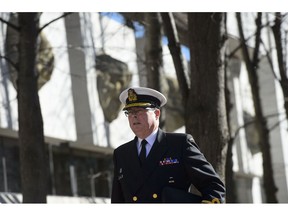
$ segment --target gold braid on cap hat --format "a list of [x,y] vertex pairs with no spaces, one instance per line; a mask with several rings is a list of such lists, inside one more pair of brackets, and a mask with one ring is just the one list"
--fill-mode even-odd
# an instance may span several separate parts
[[147,94],[142,95],[140,94],[138,95],[135,91],[135,90],[131,88],[127,90],[128,96],[126,100],[126,104],[124,108],[122,109],[126,109],[132,107],[152,107],[150,106],[157,107],[157,109],[160,105],[160,103],[159,99],[151,95],[145,95]]

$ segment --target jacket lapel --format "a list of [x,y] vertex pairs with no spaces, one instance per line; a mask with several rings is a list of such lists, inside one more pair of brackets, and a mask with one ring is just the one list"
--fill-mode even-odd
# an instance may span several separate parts
[[128,183],[132,193],[135,193],[138,189],[143,183],[143,173],[140,163],[137,150],[137,137],[135,137],[134,140],[129,143],[129,151],[127,155],[124,156],[127,158],[125,158],[128,169],[128,170],[130,177],[129,183]]
[[166,137],[165,133],[161,130],[159,129],[155,142],[147,158],[147,160],[143,168],[145,173],[148,174],[154,170],[159,164],[159,162],[167,150],[168,147],[166,141]]

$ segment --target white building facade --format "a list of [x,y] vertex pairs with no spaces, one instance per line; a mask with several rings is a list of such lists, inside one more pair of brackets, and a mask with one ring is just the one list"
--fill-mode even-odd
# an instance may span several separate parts
[[[120,111],[117,118],[110,123],[105,120],[102,108],[99,101],[99,96],[97,88],[97,73],[95,60],[96,56],[104,52],[116,59],[127,64],[129,71],[132,75],[130,86],[139,86],[139,69],[137,65],[138,55],[141,51],[137,47],[135,32],[121,23],[121,16],[116,14],[102,16],[98,13],[74,13],[49,25],[43,30],[53,49],[55,64],[51,79],[38,91],[40,99],[46,142],[54,148],[60,148],[63,143],[68,143],[68,148],[85,152],[86,157],[90,153],[96,155],[90,161],[91,167],[85,174],[91,187],[78,191],[83,177],[79,174],[81,167],[77,167],[78,159],[71,159],[66,173],[70,178],[70,192],[61,191],[60,195],[83,196],[95,196],[95,183],[97,188],[96,174],[108,171],[107,179],[98,180],[104,182],[108,192],[102,191],[101,196],[109,197],[110,190],[112,154],[114,148],[134,138],[124,114]],[[268,119],[268,125],[274,129],[270,131],[271,152],[272,156],[275,182],[278,189],[277,196],[279,203],[288,203],[288,127],[285,119],[283,106],[284,100],[279,84],[274,79],[265,57],[261,62],[260,75],[260,90],[265,115],[280,113]],[[262,174],[262,160],[261,153],[255,144],[257,140],[252,129],[242,128],[234,141],[233,158],[238,201],[244,203],[263,203]],[[252,98],[245,66],[241,58],[235,58],[229,62],[229,84],[231,92],[231,100],[234,105],[230,114],[232,131],[235,131],[245,123],[245,115],[254,116]],[[18,124],[17,103],[17,94],[9,78],[7,63],[2,57],[1,61],[0,86],[0,132],[2,149],[6,150],[10,139],[17,139]],[[19,186],[9,186],[9,175],[5,166],[12,161],[2,152],[2,182],[2,192],[15,192]],[[6,52],[4,48],[7,27],[4,23],[0,23],[0,32],[1,56]],[[43,13],[41,20],[41,26],[62,15],[61,13]],[[166,68],[167,73],[175,75],[171,57],[164,57],[164,65],[171,65],[171,68]],[[57,186],[57,180],[51,180],[51,194],[58,195]],[[51,171],[55,177],[64,165],[54,170],[52,164]],[[231,33],[235,30],[236,23],[231,21],[227,24],[232,26]],[[3,19],[10,16],[6,13],[0,14]],[[177,129],[184,132],[184,127]],[[277,123],[278,127],[272,127]]]

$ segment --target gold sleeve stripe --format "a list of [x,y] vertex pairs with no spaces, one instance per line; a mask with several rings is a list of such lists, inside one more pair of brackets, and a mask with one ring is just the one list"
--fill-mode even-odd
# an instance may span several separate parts
[[217,198],[213,198],[212,201],[206,200],[202,200],[202,203],[220,203],[220,200]]

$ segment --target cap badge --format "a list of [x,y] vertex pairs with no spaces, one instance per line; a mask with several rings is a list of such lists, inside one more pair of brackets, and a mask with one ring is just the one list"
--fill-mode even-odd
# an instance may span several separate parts
[[130,102],[137,101],[137,95],[134,89],[129,89],[128,92],[128,101]]

